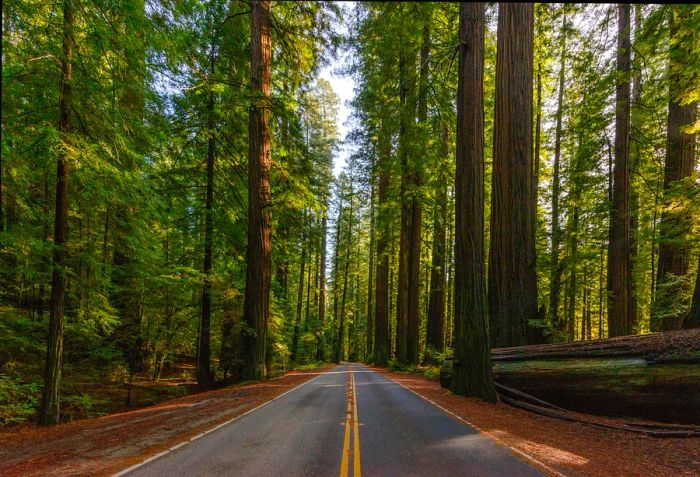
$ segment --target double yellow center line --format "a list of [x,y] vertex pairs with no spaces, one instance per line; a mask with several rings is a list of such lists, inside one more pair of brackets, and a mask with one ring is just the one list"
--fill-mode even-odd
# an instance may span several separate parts
[[[348,378],[348,397],[346,413],[344,442],[341,462],[340,477],[348,477],[350,458],[352,456],[353,477],[361,477],[360,450],[359,423],[354,376],[352,372],[352,365],[349,365]],[[353,443],[351,449],[351,428],[353,436]]]

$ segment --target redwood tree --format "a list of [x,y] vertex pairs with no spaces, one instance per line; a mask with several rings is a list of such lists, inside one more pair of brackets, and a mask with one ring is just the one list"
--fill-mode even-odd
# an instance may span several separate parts
[[63,346],[64,317],[66,284],[66,272],[69,265],[69,257],[66,249],[68,236],[68,179],[67,150],[70,140],[69,136],[72,130],[71,114],[72,102],[72,76],[74,14],[72,0],[63,0],[63,37],[61,65],[61,84],[59,108],[59,132],[63,143],[57,159],[53,259],[49,327],[48,331],[46,359],[44,371],[44,384],[37,423],[39,425],[59,424],[59,400]]
[[270,139],[268,126],[270,95],[270,61],[271,53],[270,30],[270,0],[254,0],[252,4],[251,25],[251,88],[253,96],[249,112],[248,210],[246,287],[244,301],[244,317],[247,328],[244,334],[244,350],[243,354],[245,362],[244,379],[258,380],[266,376],[265,357],[269,308],[271,243],[270,238],[270,183],[269,179],[271,162]]
[[697,102],[682,104],[682,97],[685,90],[682,78],[692,66],[687,63],[692,54],[692,43],[684,40],[686,25],[692,14],[692,6],[671,6],[670,11],[671,17],[670,22],[672,43],[669,65],[669,103],[667,125],[667,143],[663,185],[664,189],[664,201],[667,205],[659,223],[660,236],[656,290],[654,304],[654,313],[651,324],[654,331],[678,329],[682,327],[685,312],[684,303],[676,303],[689,293],[690,282],[688,275],[690,245],[689,240],[693,223],[691,211],[687,205],[679,206],[688,193],[684,182],[691,178],[695,165],[695,134],[688,134],[683,127],[693,124],[696,118]]
[[534,218],[531,188],[533,172],[532,150],[533,56],[533,31],[534,15],[533,4],[500,3],[498,20],[492,192],[488,285],[488,300],[492,346],[512,346],[525,344],[526,340],[528,321],[537,318],[537,277],[535,267]]
[[439,188],[436,192],[433,225],[432,263],[430,279],[430,294],[428,310],[426,337],[426,344],[441,352],[444,347],[445,295],[445,287],[446,275],[445,270],[447,211],[448,200],[447,193],[446,160],[449,153],[449,128],[446,122],[441,123],[441,156],[442,162],[437,178]]
[[382,122],[382,129],[380,133],[379,155],[377,164],[378,174],[377,234],[375,287],[374,348],[374,363],[378,365],[386,365],[389,358],[391,347],[389,328],[389,267],[390,213],[388,209],[390,178],[390,171],[389,166],[391,147],[386,125],[386,118]]
[[610,337],[630,335],[633,331],[634,318],[631,313],[632,295],[632,282],[630,257],[631,251],[630,174],[630,48],[630,4],[618,4],[618,37],[617,62],[615,148],[613,179],[613,193],[610,220],[608,258],[608,316]]
[[484,251],[484,117],[483,84],[485,13],[485,3],[464,3],[460,3],[460,33],[457,111],[457,147],[455,189],[455,289],[454,368],[452,382],[452,390],[455,394],[475,396],[494,403],[496,399],[492,376],[486,303]]

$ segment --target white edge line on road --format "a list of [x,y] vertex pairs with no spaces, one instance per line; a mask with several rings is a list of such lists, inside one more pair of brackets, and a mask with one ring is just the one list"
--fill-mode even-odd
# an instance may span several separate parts
[[187,440],[181,442],[173,446],[166,450],[152,456],[138,463],[120,471],[112,475],[112,477],[120,477],[125,475],[140,467],[153,461],[179,448],[200,438],[245,416],[298,389],[307,384],[308,384],[326,374],[328,372],[324,372],[313,378],[300,384],[289,390],[251,409],[240,415],[234,417]]
[[509,449],[513,452],[534,463],[557,477],[567,477],[566,475],[554,469],[532,456],[522,451],[507,444],[498,438],[486,432],[477,426],[451,411],[436,403],[430,399],[424,396],[402,384],[390,378],[386,378],[404,388],[448,414],[467,425],[472,427],[485,436],[495,441],[500,445]]

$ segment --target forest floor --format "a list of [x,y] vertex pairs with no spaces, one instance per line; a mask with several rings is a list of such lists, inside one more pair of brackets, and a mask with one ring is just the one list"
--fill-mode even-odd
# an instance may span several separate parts
[[197,435],[217,425],[242,414],[274,398],[330,368],[331,366],[314,370],[294,371],[272,380],[251,384],[233,386],[217,390],[198,393],[175,399],[156,405],[91,419],[80,420],[57,426],[45,428],[22,426],[0,431],[0,473],[4,476],[25,476],[110,475]]
[[534,414],[502,403],[491,404],[470,398],[459,397],[440,387],[439,382],[411,373],[391,372],[383,368],[372,368],[454,414],[496,440],[527,455],[566,476],[639,476],[656,477],[700,475],[700,438],[657,438],[629,432],[598,428],[586,424],[564,421]]

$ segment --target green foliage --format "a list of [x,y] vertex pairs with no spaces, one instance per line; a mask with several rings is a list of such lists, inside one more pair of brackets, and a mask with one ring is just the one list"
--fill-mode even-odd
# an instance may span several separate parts
[[0,373],[0,426],[15,423],[19,423],[24,421],[35,413],[37,404],[41,394],[41,384],[37,382],[32,382],[26,383],[18,376],[12,376]]
[[88,394],[76,394],[67,396],[62,401],[62,416],[65,421],[71,421],[79,417],[84,418],[95,417],[105,414],[98,409],[109,402],[109,400],[102,399],[98,399]]

